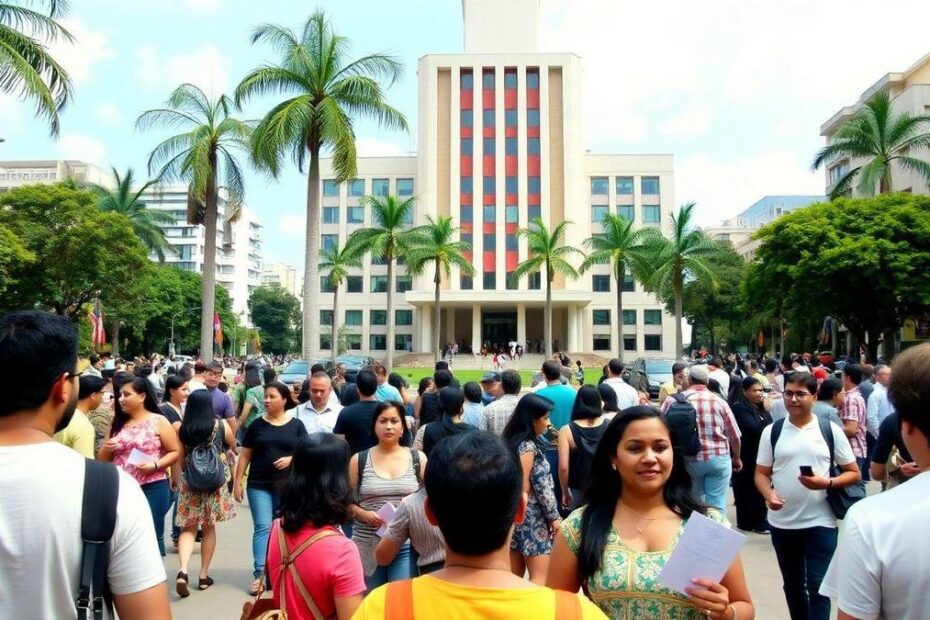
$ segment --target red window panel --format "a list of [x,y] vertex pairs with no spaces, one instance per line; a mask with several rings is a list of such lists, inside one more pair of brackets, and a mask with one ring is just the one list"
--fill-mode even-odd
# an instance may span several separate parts
[[484,176],[491,176],[494,174],[496,166],[496,157],[493,155],[485,155],[482,157],[483,163]]
[[469,138],[473,137],[473,127],[460,127],[460,136],[463,138]]
[[528,206],[541,206],[541,196],[538,194],[528,194]]
[[472,205],[473,199],[473,195],[471,194],[462,193],[460,196],[460,204],[465,205]]
[[517,91],[514,89],[505,90],[504,97],[504,105],[505,109],[516,109],[517,105]]
[[473,170],[474,161],[472,155],[460,155],[460,169],[464,172],[469,172]]
[[474,93],[470,90],[461,90],[460,93],[460,105],[461,109],[473,109],[473,97]]
[[496,223],[492,221],[493,222],[487,222],[487,221],[482,224],[483,228],[483,232],[489,234],[494,234],[496,231]]
[[473,252],[470,250],[466,250],[468,251],[463,251],[463,255],[466,260],[470,263],[473,262]]
[[511,204],[516,204],[518,201],[519,196],[516,194],[507,193],[506,195],[505,193],[505,199],[506,203]]
[[483,137],[486,138],[491,138],[495,137],[495,128],[493,127],[483,127]]
[[518,173],[518,156],[505,156],[505,176],[516,176]]
[[530,137],[540,137],[540,127],[527,127],[527,136]]
[[473,222],[460,222],[460,234],[468,234],[473,232]]
[[540,93],[538,89],[531,89],[527,91],[527,109],[538,109],[540,106]]
[[506,252],[505,261],[505,271],[510,272],[514,271],[519,263],[517,251],[512,250]]
[[483,197],[483,204],[494,204],[495,202],[495,195],[493,194],[484,194]]
[[492,272],[496,271],[496,251],[483,251],[483,272]]
[[483,109],[487,110],[495,108],[495,92],[493,89],[489,90],[486,89],[482,91],[482,97]]
[[539,156],[530,156],[527,161],[527,176],[541,176],[540,171],[540,160]]
[[518,127],[505,127],[505,137],[512,138],[518,137]]
[[505,225],[505,231],[507,235],[515,235],[518,229],[518,223],[509,223]]

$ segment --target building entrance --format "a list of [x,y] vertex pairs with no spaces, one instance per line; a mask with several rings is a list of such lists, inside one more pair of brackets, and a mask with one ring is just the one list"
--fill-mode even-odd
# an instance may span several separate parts
[[488,346],[492,351],[495,346],[501,347],[501,349],[506,350],[509,342],[517,339],[517,312],[494,312],[482,311],[482,344]]

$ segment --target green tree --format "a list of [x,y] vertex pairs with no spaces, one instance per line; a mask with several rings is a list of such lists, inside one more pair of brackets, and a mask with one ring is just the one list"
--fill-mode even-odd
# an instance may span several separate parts
[[624,331],[623,312],[623,289],[627,273],[634,274],[635,268],[641,261],[643,249],[644,229],[634,230],[632,221],[615,214],[607,214],[603,220],[604,233],[594,235],[583,242],[590,251],[580,266],[579,273],[584,273],[597,264],[610,263],[616,286],[616,319],[618,326],[618,358],[623,361],[624,355],[623,335]]
[[[48,120],[51,136],[58,136],[60,129],[59,114],[71,99],[73,94],[70,75],[49,53],[47,44],[60,40],[74,42],[72,35],[55,20],[66,14],[69,3],[64,0],[20,0],[16,2],[0,2],[0,92],[30,100],[35,103],[37,115]],[[48,15],[33,9],[29,6],[37,3],[50,6]]]
[[279,285],[259,286],[251,293],[248,303],[251,318],[254,325],[260,329],[264,350],[275,353],[286,354],[293,350],[296,323],[299,319],[300,305],[298,299]]
[[696,280],[707,286],[714,286],[716,282],[713,265],[719,256],[720,248],[702,231],[691,226],[692,214],[696,203],[690,203],[681,207],[678,213],[670,213],[672,234],[670,238],[665,237],[658,228],[645,228],[644,247],[640,264],[641,278],[647,289],[657,294],[664,300],[674,299],[676,337],[675,346],[676,356],[681,355],[683,348],[681,323],[683,312],[683,292],[686,281]]
[[460,228],[454,226],[452,218],[440,216],[435,221],[431,216],[427,216],[427,224],[421,227],[422,239],[409,250],[406,258],[409,272],[414,275],[421,275],[431,263],[434,268],[433,280],[434,285],[433,330],[434,351],[437,361],[441,358],[443,345],[441,341],[440,318],[440,290],[443,273],[447,279],[451,277],[451,269],[454,265],[465,275],[474,275],[475,269],[465,254],[471,250],[471,244],[454,239]]
[[761,229],[753,236],[761,243],[749,268],[745,286],[747,302],[755,309],[770,307],[774,299],[780,300],[791,324],[791,314],[816,318],[817,327],[827,314],[837,319],[863,343],[867,342],[869,358],[875,360],[882,333],[898,329],[906,318],[921,315],[930,309],[930,197],[905,194],[891,194],[872,198],[840,199],[795,210]]
[[166,251],[173,252],[171,244],[166,240],[164,231],[160,226],[173,224],[174,218],[167,212],[149,209],[141,198],[145,191],[157,184],[155,180],[148,181],[137,188],[133,188],[134,174],[130,167],[122,177],[115,167],[111,169],[117,186],[113,190],[97,184],[91,184],[87,187],[98,197],[98,206],[101,210],[119,213],[127,217],[130,221],[136,234],[150,252],[155,254],[160,262],[164,262]]
[[858,178],[858,191],[865,196],[873,196],[877,185],[878,193],[891,193],[893,163],[897,161],[903,169],[916,172],[930,183],[930,163],[911,155],[912,151],[920,151],[930,145],[930,116],[922,115],[914,116],[907,112],[894,114],[889,94],[883,91],[876,94],[848,121],[839,128],[832,142],[818,151],[812,165],[812,171],[841,158],[868,160],[864,164],[853,168],[837,181],[830,193],[830,198],[834,199],[846,195],[850,191],[853,181]]
[[371,211],[374,227],[355,230],[350,236],[347,244],[353,252],[368,253],[373,257],[385,261],[387,265],[387,344],[386,365],[390,370],[393,366],[395,322],[394,311],[394,271],[398,257],[406,258],[412,249],[425,243],[425,233],[421,227],[412,227],[414,197],[401,201],[394,196],[367,196],[362,201]]
[[568,260],[575,255],[584,256],[580,250],[572,246],[563,245],[565,232],[571,221],[562,221],[550,231],[541,218],[534,218],[528,227],[519,229],[517,235],[527,240],[528,258],[516,266],[510,277],[515,284],[522,277],[544,272],[546,289],[544,317],[544,329],[545,351],[547,357],[553,354],[552,321],[552,284],[557,274],[573,279],[579,277],[578,271]]
[[345,283],[351,268],[362,268],[361,256],[362,252],[359,247],[354,247],[350,244],[343,248],[336,247],[323,250],[320,257],[320,270],[326,274],[333,291],[333,300],[330,347],[333,362],[339,354],[338,337],[339,323],[339,288]]
[[0,300],[15,290],[15,280],[14,273],[22,270],[34,263],[36,258],[35,254],[29,251],[12,230],[0,224]]
[[226,219],[233,222],[238,217],[244,197],[243,169],[236,157],[237,151],[248,152],[252,124],[230,116],[234,106],[232,100],[223,95],[212,101],[197,86],[182,83],[170,96],[165,107],[144,112],[137,121],[137,128],[143,130],[155,127],[183,129],[184,133],[171,136],[155,147],[148,159],[149,174],[156,174],[160,181],[186,183],[189,187],[188,219],[191,224],[203,224],[205,228],[204,269],[201,310],[200,353],[205,362],[212,359],[214,338],[213,321],[216,290],[216,246],[219,191],[221,183],[226,189]]
[[325,150],[330,154],[335,177],[340,183],[356,176],[356,153],[353,123],[356,118],[373,118],[383,127],[407,130],[407,122],[399,111],[388,105],[380,81],[389,86],[402,74],[402,66],[394,57],[383,54],[372,54],[349,60],[350,41],[336,33],[322,12],[315,12],[306,22],[299,34],[277,25],[265,24],[256,28],[252,35],[252,43],[267,42],[273,46],[279,57],[277,63],[260,66],[245,77],[236,89],[236,101],[239,105],[254,96],[269,94],[295,95],[272,108],[257,126],[252,142],[252,155],[255,163],[275,176],[279,174],[286,159],[293,158],[300,171],[309,157],[303,299],[302,356],[312,360],[318,350],[320,281],[319,276],[320,232],[320,154]]

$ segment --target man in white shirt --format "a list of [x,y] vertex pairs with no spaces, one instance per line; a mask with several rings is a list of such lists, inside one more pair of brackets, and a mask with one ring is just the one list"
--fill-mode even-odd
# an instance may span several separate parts
[[[812,410],[817,397],[817,381],[811,374],[794,372],[786,376],[784,398],[789,416],[763,429],[759,445],[755,477],[756,487],[766,501],[773,545],[783,578],[785,595],[791,617],[812,620],[830,620],[830,599],[818,593],[820,585],[837,545],[837,528],[836,519],[827,501],[827,488],[842,488],[858,484],[860,475],[855,456],[843,430],[839,426],[813,414]],[[837,477],[830,477],[830,453],[821,419],[832,436],[835,461],[842,471]],[[780,434],[773,448],[772,431],[780,427]]]
[[836,599],[839,620],[871,620],[877,618],[900,620],[924,620],[930,609],[930,530],[926,527],[930,518],[930,383],[930,343],[907,349],[895,359],[888,392],[901,423],[902,440],[922,473],[888,491],[862,500],[852,507],[845,518],[843,536],[820,590],[821,594]]
[[718,356],[712,356],[707,362],[709,378],[717,381],[720,386],[721,391],[721,395],[725,400],[729,395],[730,378],[729,373],[724,369],[722,359]]
[[622,411],[627,408],[635,406],[639,404],[639,397],[637,391],[630,385],[623,380],[622,375],[624,367],[623,363],[617,358],[613,358],[607,363],[608,377],[603,383],[608,385],[614,390],[617,395],[618,410]]
[[878,439],[880,423],[894,410],[889,398],[888,388],[892,375],[891,367],[886,365],[880,365],[875,368],[874,375],[876,382],[872,393],[867,402],[867,428],[870,435],[874,438]]
[[308,433],[325,432],[332,432],[342,407],[338,402],[334,403],[331,398],[332,392],[332,381],[327,373],[318,371],[309,378],[309,388],[310,400],[298,406],[295,410],[295,417],[303,423]]
[[[83,456],[53,440],[54,433],[68,425],[78,400],[76,328],[67,318],[39,311],[23,311],[0,317],[0,440],[0,565],[0,616],[7,618],[77,618],[76,604],[83,551],[81,527],[85,464]],[[150,509],[137,482],[120,469],[115,530],[110,542],[107,579],[117,614],[122,618],[170,619],[171,615],[165,581],[166,575],[155,540]]]

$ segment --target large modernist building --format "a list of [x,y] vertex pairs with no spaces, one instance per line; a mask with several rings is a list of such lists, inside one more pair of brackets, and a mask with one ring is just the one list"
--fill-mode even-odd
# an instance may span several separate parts
[[105,186],[111,186],[114,181],[111,174],[92,164],[75,160],[22,160],[0,162],[0,193],[28,185],[43,183],[56,183],[70,178],[79,183],[92,183]]
[[[539,52],[540,0],[463,0],[465,53],[424,56],[419,62],[418,155],[358,159],[358,179],[337,185],[328,161],[322,164],[322,246],[342,245],[353,231],[372,224],[370,212],[360,204],[364,195],[416,198],[412,224],[426,223],[426,217],[450,216],[460,228],[461,239],[471,243],[475,277],[456,272],[442,282],[441,333],[445,342],[473,345],[516,341],[533,346],[543,335],[544,286],[538,276],[515,281],[509,276],[527,255],[526,242],[515,233],[539,217],[550,227],[570,219],[566,243],[582,249],[584,240],[601,232],[601,220],[607,212],[620,214],[640,226],[662,226],[675,203],[672,155],[591,155],[583,149],[581,121],[581,59],[573,54]],[[599,265],[575,281],[557,276],[553,288],[553,337],[560,348],[573,352],[591,351],[609,354],[622,342],[628,356],[674,357],[674,320],[654,297],[629,280],[624,284],[624,332],[618,334],[615,285],[608,265]],[[431,352],[433,291],[432,275],[413,278],[400,266],[396,280],[396,342],[386,343],[386,265],[367,264],[351,276],[341,296],[349,347],[378,355],[391,345],[398,351]],[[321,301],[321,324],[330,326],[332,295],[324,292]],[[328,330],[322,330],[320,349],[330,349]]]
[[825,200],[825,196],[805,195],[766,195],[735,217],[727,219],[719,226],[707,227],[703,229],[712,240],[729,242],[742,257],[747,260],[752,260],[759,245],[758,241],[751,239],[752,234],[760,228],[789,212]]

